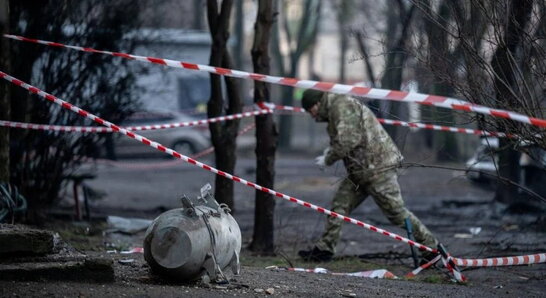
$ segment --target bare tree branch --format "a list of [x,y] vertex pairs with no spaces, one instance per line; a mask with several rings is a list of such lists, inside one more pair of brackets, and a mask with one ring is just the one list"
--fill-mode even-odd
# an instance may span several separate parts
[[464,168],[459,168],[447,166],[435,165],[429,165],[417,163],[403,163],[402,168],[420,167],[421,168],[433,168],[451,170],[459,171],[464,172],[473,172],[488,176],[495,178],[503,183],[512,185],[520,189],[535,198],[546,204],[546,198],[542,196],[534,191],[518,183],[504,177],[486,172],[485,171],[475,170]]

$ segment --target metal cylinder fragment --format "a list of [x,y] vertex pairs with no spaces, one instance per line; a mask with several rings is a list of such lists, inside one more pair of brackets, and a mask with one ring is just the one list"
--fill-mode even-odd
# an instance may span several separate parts
[[146,232],[144,243],[144,258],[150,266],[153,272],[172,279],[183,281],[189,281],[201,278],[216,281],[226,280],[223,270],[230,266],[234,274],[239,274],[239,257],[241,246],[241,233],[238,225],[226,205],[218,205],[211,193],[211,186],[207,183],[201,190],[201,196],[196,199],[192,200],[184,196],[182,200],[183,207],[167,211],[156,218]]

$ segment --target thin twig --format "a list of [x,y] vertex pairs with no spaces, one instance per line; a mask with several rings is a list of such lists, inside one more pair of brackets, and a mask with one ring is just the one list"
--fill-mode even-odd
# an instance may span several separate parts
[[526,187],[507,178],[494,174],[488,173],[483,171],[464,168],[459,168],[446,166],[432,165],[428,165],[416,163],[403,163],[402,166],[404,168],[416,167],[429,168],[433,168],[451,170],[480,173],[481,174],[496,178],[502,182],[510,185],[515,186],[520,189],[532,196],[540,200],[546,204],[546,198]]

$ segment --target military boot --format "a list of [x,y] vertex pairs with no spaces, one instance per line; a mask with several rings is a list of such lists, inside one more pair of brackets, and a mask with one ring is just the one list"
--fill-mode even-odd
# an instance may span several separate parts
[[314,249],[308,250],[302,250],[298,252],[298,255],[303,258],[304,261],[323,262],[328,262],[332,260],[333,254],[332,252],[328,251],[321,250],[316,247],[312,248]]

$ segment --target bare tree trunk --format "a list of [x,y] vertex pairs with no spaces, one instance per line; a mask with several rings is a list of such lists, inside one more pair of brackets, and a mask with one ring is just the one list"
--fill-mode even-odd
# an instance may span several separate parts
[[[276,145],[278,133],[272,115],[264,115],[256,116],[256,130],[257,184],[273,190],[274,184],[274,177],[275,173],[274,169]],[[249,248],[253,251],[262,254],[272,254],[274,251],[274,218],[275,200],[273,196],[264,192],[256,190],[255,207],[254,230],[252,242]],[[254,42],[252,50],[252,58],[255,73],[269,74],[270,70],[269,55],[269,42],[271,29],[273,22],[273,17],[272,0],[258,0],[258,13],[255,25],[255,33]],[[254,97],[255,102],[270,101],[269,86],[262,82],[255,82]]]
[[[460,1],[441,1],[419,0],[414,3],[420,11],[427,43],[426,55],[420,60],[424,62],[425,71],[417,70],[416,73],[421,76],[420,91],[424,93],[428,93],[445,96],[453,96],[455,89],[466,98],[475,103],[487,105],[482,90],[488,83],[484,69],[488,68],[488,64],[480,57],[480,49],[484,34],[488,26],[487,19],[481,14],[479,10],[487,10],[490,4],[479,1],[472,1],[468,3]],[[427,147],[436,149],[436,156],[438,160],[449,160],[458,159],[461,154],[461,148],[458,143],[462,140],[455,135],[428,131],[424,133]],[[455,122],[456,114],[452,111],[433,107],[421,106],[422,118],[427,121],[448,123]],[[464,73],[467,85],[460,88],[458,70],[464,66],[466,68]],[[451,28],[456,28],[457,38],[453,39]],[[429,79],[427,74],[431,74]]]
[[204,25],[203,18],[203,14],[204,10],[203,3],[201,0],[193,0],[193,6],[195,10],[195,16],[194,14],[193,25],[194,29],[198,30],[202,30],[206,29]]
[[244,50],[245,37],[244,30],[244,1],[241,0],[236,2],[236,6],[235,33],[235,37],[236,41],[233,48],[234,54],[233,54],[235,65],[238,69],[243,69],[243,65],[244,59],[243,60]]
[[[280,29],[281,25],[279,21],[273,28],[273,32],[272,36],[273,42],[272,51],[273,57],[277,67],[278,72],[283,76],[287,76],[287,72],[284,61],[284,58],[280,50]],[[281,148],[290,148],[291,144],[291,132],[292,120],[293,116],[289,115],[281,115],[280,120],[279,131],[280,129],[279,146]],[[281,86],[280,89],[281,103],[284,105],[291,105],[293,102],[293,87]],[[280,9],[279,5],[284,5],[281,0],[274,3],[276,10]],[[278,10],[276,13],[279,14]]]
[[[227,49],[227,41],[229,37],[229,22],[233,0],[226,0],[222,1],[221,10],[218,12],[218,4],[216,0],[207,0],[207,14],[211,36],[213,41],[211,50],[210,63],[211,66],[218,66],[227,68],[232,67],[232,62]],[[209,127],[211,134],[212,143],[215,148],[216,167],[220,170],[230,173],[234,172],[236,160],[235,152],[237,132],[239,125],[239,120],[233,120],[222,123],[210,123]],[[219,75],[210,74],[211,96],[207,106],[209,118],[217,117],[222,115],[224,111],[224,97],[222,93],[222,79]],[[227,204],[235,212],[234,200],[233,181],[217,174],[215,182],[215,196],[218,202]],[[242,112],[242,105],[240,95],[235,79],[231,78],[225,77],[228,103],[226,113],[229,114]]]
[[[456,23],[461,24],[462,30],[462,39],[459,43],[462,58],[466,69],[465,73],[468,86],[468,90],[465,90],[464,97],[469,99],[471,102],[487,106],[492,104],[483,97],[481,89],[488,84],[487,75],[484,73],[487,68],[486,61],[481,59],[479,52],[483,42],[483,37],[488,27],[487,20],[481,10],[486,8],[481,8],[479,2],[471,2],[469,8],[468,19],[465,15],[464,4],[457,2],[451,2],[450,4],[453,8]],[[487,129],[482,126],[482,122],[478,121],[478,129]]]
[[352,15],[350,9],[354,8],[352,2],[353,1],[345,0],[338,3],[339,4],[337,16],[339,29],[339,34],[340,42],[339,46],[340,51],[339,68],[339,83],[345,83],[346,79],[346,63],[347,61],[346,56],[348,48],[348,38],[346,30],[347,23],[350,23],[350,19]]
[[[5,127],[0,127],[0,182],[10,183],[10,178],[9,139],[10,141],[9,132],[9,128]],[[3,83],[5,84],[0,84],[0,119],[5,120],[10,120],[10,85]],[[4,38],[0,41],[0,69],[5,72],[10,73],[10,57],[8,40]],[[9,0],[0,0],[0,34],[4,34],[9,33]]]
[[[448,43],[447,35],[444,30],[452,16],[447,1],[439,2],[438,14],[432,14],[430,1],[423,0],[421,5],[426,14],[424,20],[426,33],[428,40],[428,62],[430,69],[432,69],[433,80],[430,92],[435,95],[448,96],[453,96],[453,90],[447,81],[453,77],[452,67],[458,57],[454,57],[450,51]],[[458,150],[455,134],[441,133],[435,133],[432,141],[436,150],[436,158],[441,161],[452,161],[458,158]],[[455,123],[454,112],[444,109],[432,108],[432,118],[436,122]]]
[[[291,149],[292,143],[292,137],[293,115],[281,114],[280,117],[280,122],[279,127],[280,131],[279,146],[282,152],[286,151]],[[282,86],[281,88],[282,104],[289,106],[294,104],[293,97],[293,92],[294,88],[292,87]]]
[[[496,74],[494,84],[498,102],[510,107],[514,107],[519,105],[519,101],[517,97],[519,94],[516,79],[517,65],[516,60],[518,48],[521,47],[521,42],[525,32],[524,29],[530,17],[533,7],[533,0],[511,0],[508,12],[506,28],[504,34],[496,50],[491,62],[492,67]],[[499,143],[501,150],[499,154],[499,175],[516,183],[520,181],[519,153],[513,150],[514,145],[514,141],[507,138],[502,138]],[[512,184],[498,183],[495,199],[501,202],[508,203],[513,203],[518,201],[518,195],[517,188]],[[500,127],[507,127],[503,121],[499,121]]]
[[[280,117],[280,130],[279,147],[284,150],[290,150],[292,142],[293,115],[281,114]],[[294,106],[294,88],[290,86],[282,86],[281,88],[282,104],[286,106]],[[298,74],[298,68],[300,57],[299,55],[292,54],[290,59],[289,72],[284,76],[291,78],[295,78]]]
[[[400,90],[402,82],[402,76],[406,61],[408,56],[406,48],[406,44],[410,36],[409,30],[415,8],[413,4],[407,9],[402,1],[398,1],[398,9],[399,13],[389,12],[388,19],[387,46],[387,54],[385,64],[385,71],[381,81],[381,88],[387,89]],[[394,117],[398,117],[400,113],[400,107],[397,103],[390,106],[389,116]],[[397,133],[399,128],[395,126],[390,126],[385,128],[395,142],[397,141]]]
[[374,71],[372,66],[368,52],[368,50],[362,32],[357,32],[355,36],[359,49],[360,53],[362,56],[364,60],[365,66],[365,72],[368,77],[370,81],[370,87],[375,88],[376,88]]
[[[299,22],[299,26],[294,41],[288,20],[285,17],[283,24],[284,32],[287,37],[287,43],[291,46],[289,56],[289,73],[284,72],[284,61],[279,48],[279,32],[277,27],[275,30],[273,48],[274,54],[282,76],[293,78],[297,77],[298,73],[298,67],[301,57],[316,41],[322,2],[317,0],[305,0],[302,8],[303,14]],[[280,130],[279,147],[282,149],[290,149],[292,136],[293,117],[289,115],[281,115],[280,120]],[[293,87],[282,87],[282,105],[294,106]],[[279,1],[282,11],[283,16],[287,16],[286,5],[287,1]],[[291,47],[295,43],[295,48]]]
[[[369,52],[366,44],[364,34],[359,31],[355,33],[355,37],[360,53],[364,60],[365,68],[365,72],[370,82],[370,87],[376,88],[376,78],[369,54],[367,53]],[[368,102],[368,106],[375,115],[377,117],[382,117],[381,113],[379,100],[372,100]]]

